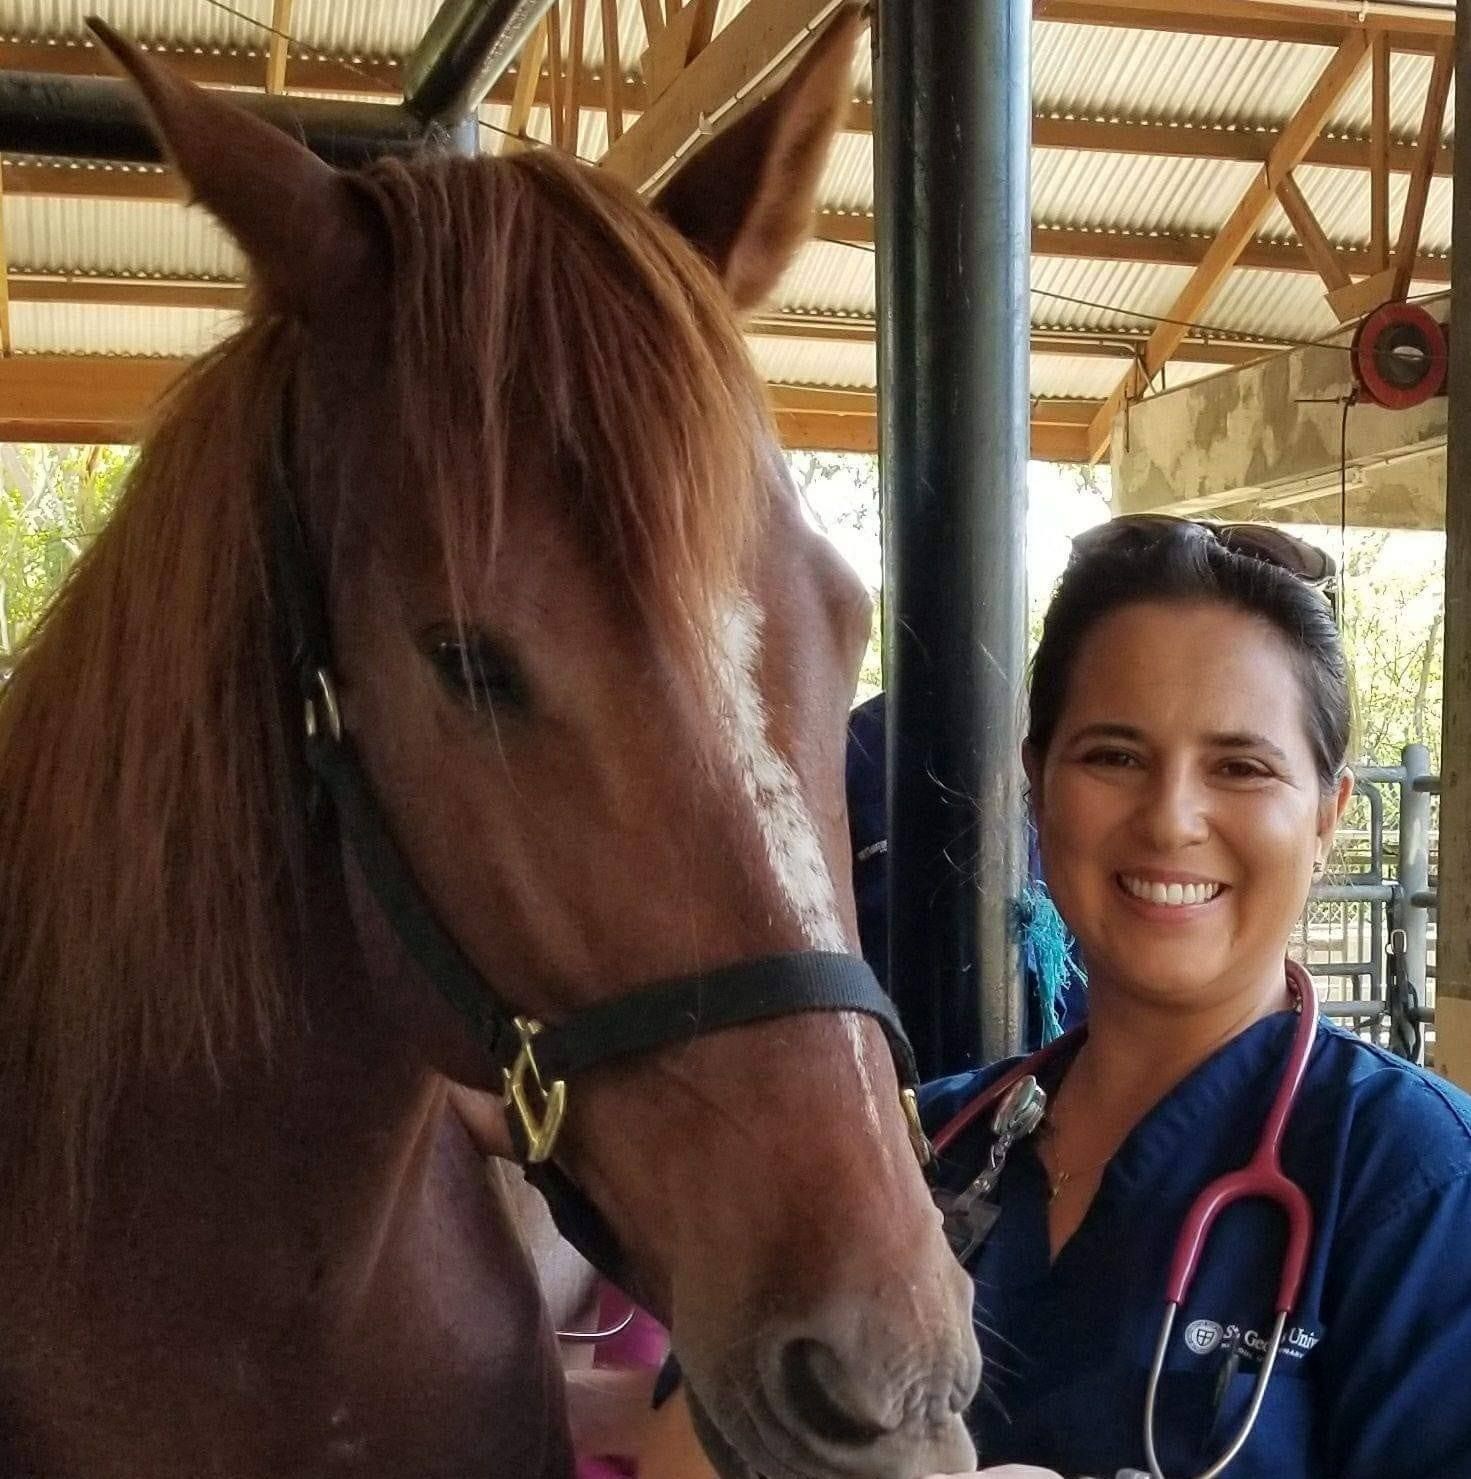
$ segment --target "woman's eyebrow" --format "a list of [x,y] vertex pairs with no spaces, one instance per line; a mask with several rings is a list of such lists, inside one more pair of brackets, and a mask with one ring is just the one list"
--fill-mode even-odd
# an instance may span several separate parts
[[1211,748],[1238,750],[1242,749],[1266,752],[1284,764],[1289,760],[1284,750],[1263,734],[1249,731],[1211,733],[1204,738]]
[[1141,743],[1145,737],[1143,731],[1137,727],[1115,722],[1094,722],[1079,729],[1070,736],[1070,743],[1088,739],[1118,739]]

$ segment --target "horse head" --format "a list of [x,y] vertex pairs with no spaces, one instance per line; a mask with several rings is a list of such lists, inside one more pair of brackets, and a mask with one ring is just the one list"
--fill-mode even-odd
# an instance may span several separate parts
[[[740,331],[740,314],[767,294],[803,239],[828,145],[846,104],[857,15],[850,10],[813,43],[784,86],[682,166],[651,207],[601,172],[536,151],[480,160],[427,153],[346,174],[103,32],[141,89],[166,150],[192,192],[245,251],[255,291],[247,326],[202,377],[248,355],[268,443],[245,452],[289,489],[323,605],[340,722],[396,846],[449,940],[514,1011],[550,1025],[663,980],[708,974],[760,957],[856,948],[842,785],[845,724],[871,610],[854,576],[802,519]],[[961,1415],[979,1375],[966,1280],[947,1252],[902,1116],[889,1045],[875,1021],[851,1012],[810,1012],[741,1025],[604,1065],[568,1084],[556,1162],[611,1228],[639,1294],[671,1326],[706,1444],[730,1474],[907,1478],[971,1462]],[[427,1066],[470,1089],[500,1090],[480,1042],[442,1002],[386,917],[358,850],[344,846],[334,862],[363,995]],[[292,714],[279,603],[262,621],[275,689],[259,698]],[[255,515],[260,564],[271,564],[268,486]]]

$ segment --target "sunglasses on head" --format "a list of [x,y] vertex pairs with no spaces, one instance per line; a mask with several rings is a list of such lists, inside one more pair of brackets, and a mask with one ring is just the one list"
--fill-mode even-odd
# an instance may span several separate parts
[[1329,591],[1336,573],[1335,561],[1324,551],[1276,527],[1254,523],[1217,523],[1159,514],[1137,514],[1117,517],[1078,534],[1072,543],[1075,554],[1087,554],[1107,550],[1144,550],[1169,538],[1178,537],[1183,530],[1194,530],[1199,537],[1211,539],[1230,552],[1260,560],[1283,570],[1314,589]]

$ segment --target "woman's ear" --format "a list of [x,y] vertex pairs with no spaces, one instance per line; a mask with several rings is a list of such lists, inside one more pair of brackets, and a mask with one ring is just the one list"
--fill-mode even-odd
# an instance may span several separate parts
[[1355,781],[1352,771],[1345,769],[1332,789],[1325,794],[1319,811],[1318,826],[1318,859],[1320,870],[1325,869],[1337,829],[1353,797]]

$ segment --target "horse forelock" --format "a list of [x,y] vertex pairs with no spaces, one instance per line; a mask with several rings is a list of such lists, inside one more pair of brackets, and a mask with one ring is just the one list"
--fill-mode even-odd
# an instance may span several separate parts
[[[0,1103],[0,1160],[19,1206],[61,1197],[82,1210],[118,1089],[139,1072],[228,1072],[239,1058],[267,1056],[300,1007],[308,842],[300,748],[270,584],[268,456],[294,385],[319,347],[304,327],[258,315],[184,377],[165,405],[114,517],[79,563],[22,657],[0,704]],[[768,419],[736,325],[713,277],[679,238],[614,183],[553,159],[529,154],[510,161],[433,160],[375,165],[358,178],[382,222],[389,256],[378,385],[407,474],[398,493],[421,501],[453,597],[466,597],[495,565],[522,445],[532,439],[559,477],[554,495],[638,614],[693,660],[720,666],[718,638],[762,519],[771,446]],[[330,458],[334,438],[369,435],[346,408],[335,424],[304,428]]]
[[[740,579],[770,486],[771,427],[738,327],[715,278],[688,245],[614,180],[550,153],[530,153],[495,162],[447,158],[419,168],[385,160],[360,179],[385,226],[392,263],[388,371],[410,495],[422,499],[453,597],[469,599],[477,582],[494,581],[505,511],[517,496],[553,499],[626,602],[664,640],[673,640],[687,657],[711,653],[720,614]],[[547,484],[533,489],[523,483],[533,465]]]

